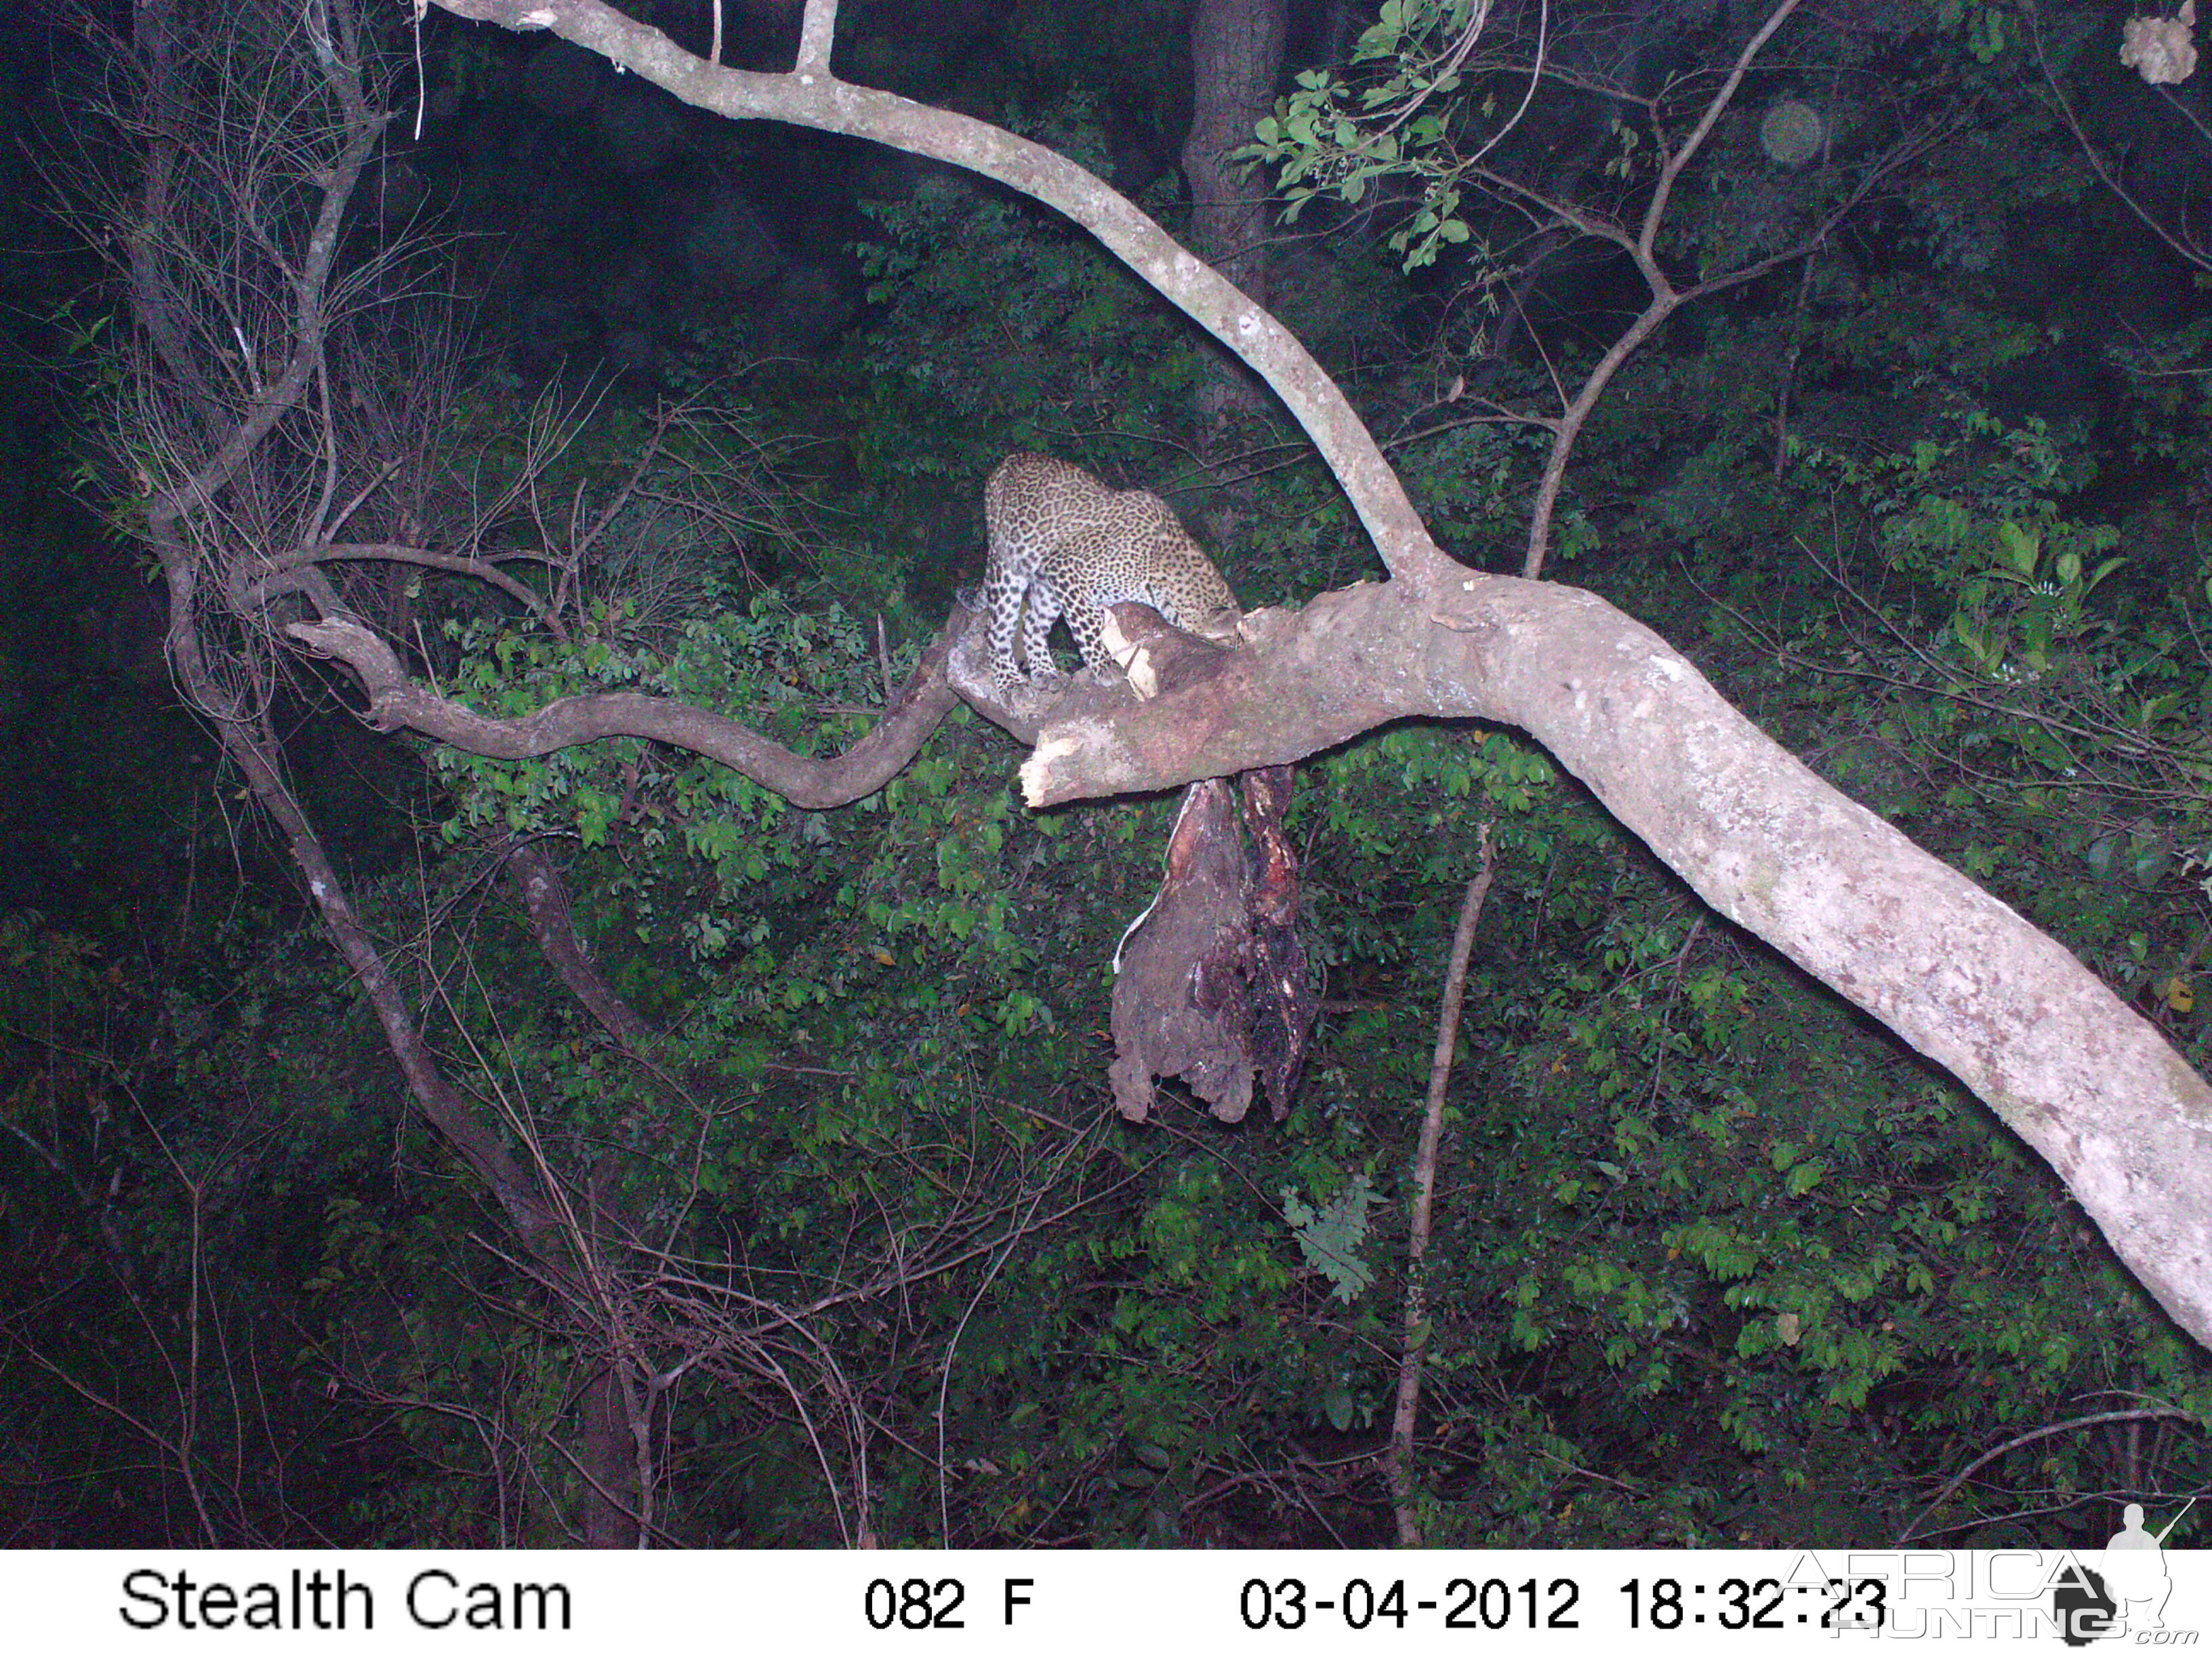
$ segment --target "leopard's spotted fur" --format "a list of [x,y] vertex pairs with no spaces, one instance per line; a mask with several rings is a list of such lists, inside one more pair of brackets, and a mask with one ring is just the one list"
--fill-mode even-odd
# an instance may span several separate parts
[[1160,497],[1143,490],[1116,491],[1073,464],[1036,454],[1015,453],[994,470],[984,494],[990,553],[983,595],[989,608],[994,683],[1003,696],[1021,677],[1014,652],[1018,630],[1026,675],[1033,680],[1057,675],[1047,643],[1054,619],[1064,617],[1087,665],[1097,670],[1111,661],[1102,641],[1102,611],[1114,603],[1137,602],[1150,605],[1177,628],[1227,645],[1237,642],[1239,612],[1235,596],[1206,555]]

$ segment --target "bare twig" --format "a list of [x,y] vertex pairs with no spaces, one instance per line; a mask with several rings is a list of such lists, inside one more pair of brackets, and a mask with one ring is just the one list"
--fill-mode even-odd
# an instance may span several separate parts
[[1415,1158],[1401,1353],[1391,1438],[1384,1465],[1401,1547],[1419,1547],[1423,1540],[1414,1503],[1411,1465],[1414,1428],[1419,1407],[1425,1358],[1431,1334],[1427,1315],[1425,1261],[1431,1232],[1443,1117],[1474,931],[1495,871],[1491,824],[1484,823],[1479,831],[1478,870],[1468,886],[1451,945],[1443,991],[1425,1112]]
[[2043,1439],[2102,1424],[2164,1419],[2197,1424],[2197,1414],[2174,1407],[2156,1406],[2095,1413],[2045,1425],[2009,1438],[1972,1461],[1949,1480],[1898,1534],[1899,1547],[1917,1537],[1919,1525],[1978,1469],[2015,1449]]

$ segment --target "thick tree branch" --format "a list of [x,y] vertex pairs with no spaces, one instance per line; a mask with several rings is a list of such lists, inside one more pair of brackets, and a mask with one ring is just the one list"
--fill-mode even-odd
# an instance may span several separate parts
[[[2212,1346],[2212,1092],[2144,1021],[2051,938],[1814,775],[1747,720],[1657,635],[1585,592],[1463,572],[1460,591],[1437,607],[1399,585],[1366,585],[1322,596],[1297,615],[1261,611],[1245,619],[1255,641],[1198,685],[1139,704],[1122,688],[1076,683],[1043,713],[1043,725],[971,696],[978,708],[1037,745],[1020,775],[1031,806],[1159,789],[1298,760],[1405,716],[1492,720],[1527,729],[1717,910],[1759,935],[1953,1073],[2055,1165],[2140,1279],[2183,1324]],[[564,700],[518,720],[493,720],[407,683],[392,652],[357,623],[292,624],[294,636],[347,660],[368,686],[374,720],[424,732],[468,750],[510,759],[614,734],[669,742],[719,761],[817,811],[859,799],[893,776],[955,700],[951,684],[974,678],[949,629],[875,731],[836,760],[799,757],[724,717],[632,693]]]
[[1360,586],[1322,597],[1295,617],[1262,611],[1246,620],[1258,639],[1207,684],[1111,714],[1048,722],[1021,777],[1032,806],[1152,789],[1300,758],[1395,717],[1472,718],[1525,728],[1719,912],[1765,939],[1953,1073],[2051,1163],[2141,1281],[2200,1340],[2212,1346],[2212,1092],[2158,1033],[2054,939],[1811,772],[1722,698],[1696,669],[1655,634],[1585,592],[1468,574],[1455,607],[1434,611],[1393,586]]
[[1284,399],[1340,482],[1394,577],[1421,586],[1442,576],[1446,563],[1396,476],[1340,390],[1293,335],[1258,304],[1176,241],[1136,205],[1079,165],[1040,145],[969,117],[835,80],[823,65],[778,76],[720,67],[686,52],[662,33],[596,0],[437,0],[444,10],[514,29],[547,29],[635,73],[687,103],[735,118],[769,118],[878,142],[984,174],[1066,213],[1250,367]]
[[506,852],[534,940],[568,989],[621,1045],[636,1056],[650,1056],[657,1048],[660,1037],[653,1027],[616,992],[599,969],[574,926],[567,884],[541,843],[529,840],[516,840]]
[[794,63],[794,74],[829,76],[839,0],[805,0],[800,40]]
[[342,617],[319,623],[289,624],[285,632],[314,652],[345,661],[359,678],[370,700],[365,718],[380,730],[413,730],[470,753],[505,760],[522,759],[608,737],[626,736],[664,742],[714,760],[810,811],[844,805],[874,793],[902,769],[959,698],[944,679],[951,632],[932,646],[878,725],[845,755],[827,760],[800,756],[721,714],[641,693],[617,692],[560,698],[528,716],[507,720],[483,715],[409,678],[390,646],[362,623]]

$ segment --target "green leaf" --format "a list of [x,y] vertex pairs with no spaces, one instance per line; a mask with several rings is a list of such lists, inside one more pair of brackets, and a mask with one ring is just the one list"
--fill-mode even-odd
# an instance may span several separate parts
[[1371,1194],[1370,1179],[1363,1173],[1346,1184],[1330,1202],[1316,1209],[1302,1202],[1292,1188],[1283,1189],[1284,1216],[1292,1227],[1305,1262],[1330,1280],[1334,1297],[1350,1304],[1373,1283],[1376,1271],[1358,1252],[1368,1232],[1367,1211]]

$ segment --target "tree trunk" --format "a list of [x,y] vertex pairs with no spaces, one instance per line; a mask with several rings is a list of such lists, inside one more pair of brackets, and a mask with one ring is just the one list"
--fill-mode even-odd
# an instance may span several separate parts
[[[1191,26],[1194,118],[1181,161],[1193,196],[1193,243],[1217,270],[1259,307],[1269,304],[1267,237],[1270,216],[1264,183],[1255,170],[1229,159],[1232,151],[1252,142],[1257,121],[1272,111],[1285,40],[1285,0],[1196,0]],[[1212,353],[1195,398],[1202,436],[1211,436],[1231,413],[1257,413],[1273,402],[1263,386],[1240,364]]]

